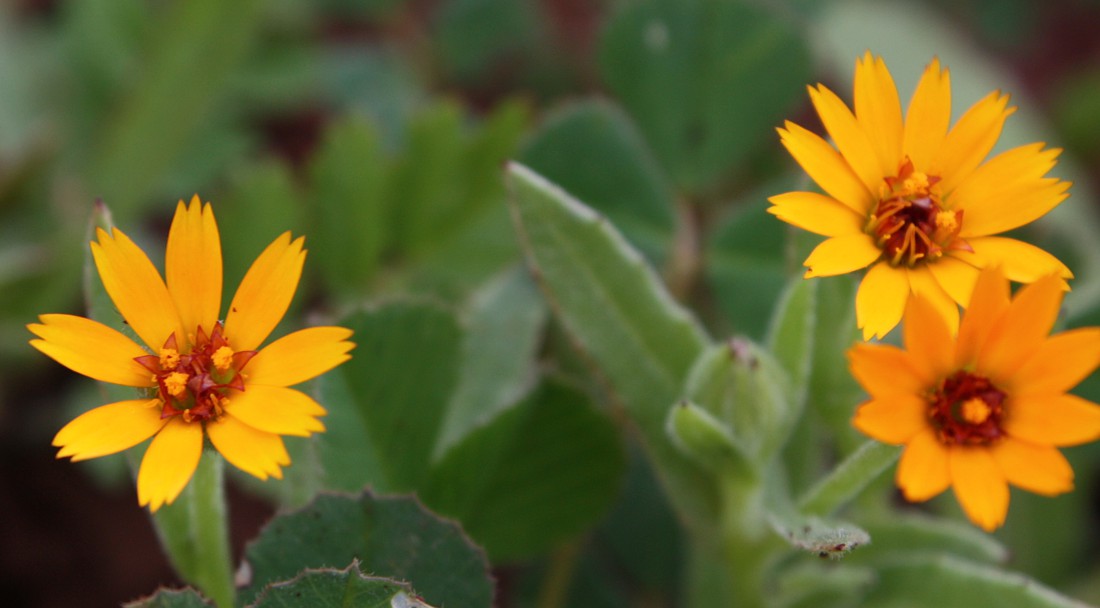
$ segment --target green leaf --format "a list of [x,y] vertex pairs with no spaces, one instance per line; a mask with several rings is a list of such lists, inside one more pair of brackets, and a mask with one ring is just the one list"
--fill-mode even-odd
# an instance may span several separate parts
[[532,39],[541,34],[539,8],[530,0],[450,0],[442,4],[436,15],[433,40],[438,47],[437,56],[443,68],[453,79],[466,85],[489,78],[498,73],[494,68],[514,62],[517,54],[521,54],[531,46]]
[[770,323],[765,341],[767,348],[787,373],[790,380],[789,391],[793,402],[800,416],[810,378],[813,358],[813,342],[818,321],[817,312],[817,282],[795,277],[790,279],[780,298]]
[[878,570],[878,585],[864,601],[867,606],[935,606],[939,608],[1001,608],[1008,606],[1023,608],[1086,608],[1085,604],[1066,597],[1028,577],[948,556],[918,557],[880,564]]
[[279,515],[265,526],[258,538],[246,547],[245,556],[253,577],[241,591],[241,598],[248,604],[269,584],[288,579],[308,568],[325,568],[358,560],[362,571],[409,582],[431,605],[490,607],[494,588],[488,575],[488,563],[482,551],[471,543],[458,526],[431,513],[411,497],[377,497],[367,492],[355,497],[340,495],[319,495],[308,507]]
[[408,584],[387,578],[363,575],[356,559],[344,570],[326,569],[308,569],[289,580],[272,584],[261,592],[252,606],[256,608],[303,608],[326,607],[361,608],[381,608],[412,607],[418,605]]
[[489,425],[473,431],[438,464],[421,493],[425,502],[439,512],[458,518],[470,535],[486,549],[495,562],[534,556],[593,524],[610,507],[617,493],[624,468],[624,454],[616,429],[608,418],[594,410],[586,395],[553,384],[544,386],[524,402],[493,419]]
[[910,554],[950,554],[973,561],[995,564],[1007,563],[1011,553],[995,538],[969,524],[942,518],[935,518],[919,514],[890,513],[886,515],[860,520],[863,526],[876,541],[851,558],[854,560],[871,565],[893,559],[903,559]]
[[842,447],[843,451],[847,452],[863,444],[865,438],[856,432],[849,422],[855,408],[865,397],[863,390],[850,373],[846,358],[841,354],[862,339],[856,326],[854,304],[858,280],[854,277],[843,276],[812,280],[818,281],[818,318],[831,320],[826,323],[818,323],[813,342],[814,350],[809,389],[809,405],[819,414]]
[[668,408],[681,397],[681,386],[689,368],[709,340],[690,313],[673,301],[653,271],[637,251],[631,248],[608,221],[522,165],[512,163],[508,170],[516,228],[536,276],[555,313],[577,344],[599,368],[613,391],[641,429],[652,456],[673,500],[687,511],[701,516],[705,513],[714,514],[716,498],[704,473],[677,451],[664,431]]
[[804,35],[794,26],[773,13],[749,3],[708,0],[650,0],[623,4],[623,9],[611,18],[601,40],[600,64],[606,81],[634,117],[656,153],[681,186],[692,191],[706,190],[732,166],[745,160],[774,135],[772,129],[795,102],[801,100],[805,84],[810,80],[810,63]]
[[156,591],[153,595],[123,604],[124,608],[214,608],[214,604],[209,600],[205,598],[198,592],[192,589],[171,590],[162,588]]
[[799,509],[806,514],[828,516],[850,501],[888,468],[896,462],[902,450],[899,446],[886,445],[873,440],[868,440],[833,469],[829,475],[810,488],[799,500]]
[[732,430],[706,410],[688,401],[682,401],[670,410],[668,425],[668,431],[675,445],[687,456],[701,466],[718,474],[751,479],[755,474],[754,465],[747,456],[744,448],[733,435]]
[[770,514],[769,521],[773,529],[792,546],[817,555],[823,558],[841,558],[856,548],[869,543],[871,538],[867,532],[856,526],[840,522],[829,521],[813,516],[808,517],[797,515],[783,514],[781,509]]
[[775,605],[782,608],[850,608],[861,605],[858,600],[875,581],[875,573],[870,567],[852,567],[848,557],[843,565],[835,564],[809,563],[801,559],[791,567],[784,570],[778,578],[775,599]]
[[354,330],[357,343],[368,347],[357,349],[354,357],[331,374],[344,379],[366,435],[358,440],[371,446],[380,477],[367,480],[381,491],[405,491],[415,489],[426,475],[445,412],[445,407],[457,379],[461,333],[453,314],[436,305],[407,302],[394,302],[350,316],[341,325]]
[[380,255],[386,244],[388,221],[385,205],[388,164],[381,152],[377,134],[369,123],[355,118],[349,118],[335,123],[329,127],[322,145],[313,158],[310,167],[315,232],[312,236],[311,250],[328,285],[339,294],[354,294],[363,290],[377,269]]
[[632,122],[619,108],[605,101],[594,100],[572,104],[549,116],[527,144],[520,155],[522,162],[594,209],[607,215],[632,243],[658,262],[664,259],[668,251],[674,228],[673,192],[660,167]]
[[534,382],[536,375],[535,360],[542,330],[548,314],[544,301],[529,277],[517,268],[497,277],[473,294],[461,346],[459,377],[455,389],[448,402],[442,429],[435,450],[437,460],[451,447],[479,427],[487,425],[497,416],[518,402]]

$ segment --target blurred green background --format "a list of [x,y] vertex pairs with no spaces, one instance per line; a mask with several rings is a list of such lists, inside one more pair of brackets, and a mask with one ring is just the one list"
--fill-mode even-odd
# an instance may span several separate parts
[[[801,241],[763,212],[766,197],[803,181],[772,130],[786,117],[818,130],[804,86],[823,81],[849,100],[854,59],[866,49],[884,55],[906,102],[924,64],[935,54],[951,69],[956,115],[991,89],[1007,90],[1021,110],[1010,119],[999,149],[1036,140],[1067,149],[1055,173],[1075,182],[1071,199],[1028,234],[1079,274],[1067,303],[1066,325],[1100,324],[1100,260],[1095,189],[1100,173],[1100,2],[1086,0],[843,1],[353,0],[266,1],[13,0],[0,5],[0,523],[0,595],[27,606],[109,605],[177,583],[120,467],[54,461],[49,439],[74,414],[104,401],[95,387],[30,349],[25,325],[46,311],[80,313],[92,201],[101,199],[158,264],[174,203],[195,193],[213,203],[223,238],[228,294],[261,248],[286,229],[306,236],[310,253],[303,285],[286,326],[344,316],[367,303],[414,295],[475,322],[479,295],[522,259],[508,215],[501,169],[506,159],[520,159],[604,214],[669,278],[672,293],[693,308],[716,336],[743,333],[758,339],[781,287],[798,270]],[[581,554],[572,589],[576,606],[662,605],[676,595],[678,554],[675,526],[646,468],[635,459],[614,488],[620,499],[573,548]],[[1100,447],[1069,450],[1079,477],[1077,493],[1053,501],[1014,492],[1008,527],[998,535],[1014,552],[1010,565],[1074,596],[1100,602]],[[499,563],[500,606],[525,605],[526,589],[556,562],[536,557]],[[235,552],[275,507],[235,484],[231,490]],[[635,529],[645,528],[666,551],[641,551],[627,541]],[[566,363],[558,373],[591,392],[590,379]],[[356,356],[384,362],[387,353],[361,341]],[[561,350],[564,338],[551,326],[543,350]],[[1100,380],[1092,378],[1080,394],[1100,399]],[[693,251],[677,250],[689,230]]]

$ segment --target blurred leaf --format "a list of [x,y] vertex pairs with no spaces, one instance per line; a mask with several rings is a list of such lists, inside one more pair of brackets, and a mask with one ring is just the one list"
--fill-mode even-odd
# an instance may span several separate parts
[[436,13],[433,39],[438,47],[436,53],[445,71],[453,80],[467,83],[484,79],[493,75],[495,68],[515,62],[541,33],[539,7],[530,0],[446,0]]
[[670,410],[668,424],[668,432],[675,445],[687,456],[697,464],[719,475],[730,475],[749,480],[755,475],[754,464],[750,461],[745,449],[734,436],[731,429],[707,410],[689,401],[682,401]]
[[213,608],[214,604],[209,600],[205,598],[198,592],[192,589],[171,590],[161,588],[151,596],[123,604],[124,608]]
[[669,249],[674,228],[673,193],[658,164],[632,122],[618,107],[605,101],[593,100],[568,105],[549,117],[527,143],[520,156],[522,162],[594,209],[607,215],[632,243],[658,263],[664,259]]
[[817,310],[817,282],[805,280],[799,277],[790,278],[780,297],[769,324],[765,343],[768,349],[787,373],[790,380],[789,392],[792,396],[792,403],[796,410],[796,417],[801,415],[811,372],[815,331],[818,323]]
[[822,417],[846,451],[862,444],[863,437],[854,431],[849,422],[855,408],[864,398],[863,389],[854,379],[848,369],[847,360],[840,355],[861,339],[855,323],[854,305],[858,278],[849,276],[812,279],[818,282],[818,316],[830,322],[818,324],[815,332],[813,361],[809,388],[810,404]]
[[643,433],[652,456],[673,500],[687,512],[701,517],[714,515],[715,499],[707,476],[672,445],[665,430],[668,409],[681,397],[681,385],[690,366],[706,346],[708,338],[689,312],[673,301],[653,271],[637,251],[631,248],[608,221],[522,165],[511,163],[508,169],[516,228],[538,280],[555,313],[581,349],[589,355]]
[[475,429],[488,424],[496,417],[516,404],[530,388],[536,377],[536,351],[548,313],[544,301],[529,277],[517,268],[495,278],[472,295],[462,343],[458,382],[446,407],[446,413],[435,451],[436,460]]
[[596,412],[583,394],[551,384],[534,393],[530,398],[471,433],[441,460],[422,492],[425,502],[439,511],[458,518],[471,536],[484,546],[495,562],[531,557],[584,530],[608,509],[617,491],[624,464],[623,452],[616,429],[606,417]]
[[800,30],[777,15],[749,3],[712,0],[649,0],[626,4],[608,23],[601,42],[600,64],[607,83],[631,113],[655,151],[680,186],[692,191],[707,190],[732,166],[745,160],[772,136],[772,128],[801,96],[810,75],[809,53]]
[[414,66],[411,58],[389,48],[366,47],[361,44],[331,44],[323,48],[317,71],[321,89],[332,104],[367,117],[378,129],[385,148],[389,150],[400,148],[405,139],[405,126],[412,116],[423,109],[427,95],[420,71]]
[[1006,563],[1010,557],[1009,551],[994,537],[981,531],[970,524],[918,514],[904,514],[892,513],[888,516],[880,516],[861,521],[874,540],[872,544],[853,556],[853,560],[872,565],[916,553],[937,553],[948,554],[974,561],[995,564]]
[[947,556],[919,557],[883,563],[878,566],[877,585],[864,602],[870,606],[935,606],[939,608],[1001,608],[1008,606],[1023,608],[1087,608],[1084,604],[1066,597],[1023,575],[1004,572],[994,568]]
[[768,519],[776,533],[794,547],[822,557],[835,558],[843,557],[856,548],[869,543],[871,538],[865,531],[853,525],[840,522],[828,521],[814,516],[806,517],[798,515],[783,514],[774,510]]
[[381,152],[377,134],[370,124],[354,117],[330,124],[322,145],[312,159],[310,168],[315,234],[313,249],[321,271],[331,289],[337,293],[351,295],[361,292],[377,269],[381,253],[386,244],[389,222],[385,205],[388,163]]
[[458,526],[431,513],[411,497],[376,497],[368,492],[358,496],[320,495],[308,507],[277,516],[264,527],[259,536],[245,548],[245,559],[251,568],[252,579],[241,591],[241,599],[246,603],[253,601],[268,584],[293,577],[304,569],[330,567],[334,564],[348,564],[358,559],[361,571],[409,582],[433,606],[490,607],[494,589],[488,575],[488,563],[482,551],[470,542]]
[[832,564],[810,563],[800,560],[792,567],[783,571],[778,580],[775,601],[776,606],[784,608],[855,608],[862,605],[859,600],[875,579],[875,572],[869,567],[851,567],[847,558],[843,564]]
[[263,589],[252,606],[259,608],[303,608],[326,607],[361,608],[411,608],[417,605],[409,603],[411,591],[408,584],[391,579],[364,575],[360,570],[358,562],[354,560],[344,571],[330,568],[305,570],[290,580],[274,583]]
[[887,445],[874,440],[867,440],[864,444],[835,466],[828,476],[820,480],[799,498],[798,507],[804,513],[810,515],[829,516],[849,502],[887,469],[896,462],[902,450],[899,446]]
[[354,357],[329,375],[342,377],[346,382],[366,436],[360,440],[372,448],[380,477],[367,480],[381,491],[407,491],[416,488],[426,476],[434,447],[457,376],[462,335],[453,314],[435,305],[406,302],[394,302],[350,316],[341,323],[354,331],[357,343],[366,346],[357,349]]
[[245,59],[260,21],[261,2],[254,0],[226,3],[215,0],[197,0],[171,4],[157,20],[145,42],[156,42],[147,49],[140,72],[142,76],[131,93],[117,104],[113,115],[104,125],[99,147],[87,174],[90,190],[95,193],[109,194],[116,211],[123,218],[133,217],[137,204],[155,188],[186,146],[192,142],[193,133],[216,105],[228,80]]

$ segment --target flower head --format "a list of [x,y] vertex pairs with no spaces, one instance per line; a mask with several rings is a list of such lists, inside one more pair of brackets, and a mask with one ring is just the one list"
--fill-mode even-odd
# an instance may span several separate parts
[[1089,327],[1048,335],[1057,317],[1063,293],[1060,279],[1054,275],[1039,279],[1010,298],[1008,281],[997,267],[981,271],[956,338],[929,299],[916,295],[909,300],[903,332],[905,350],[890,345],[859,343],[848,352],[852,373],[871,397],[857,409],[853,423],[860,431],[881,442],[906,445],[897,469],[897,483],[908,501],[925,501],[951,487],[970,520],[988,531],[1003,524],[1009,504],[1009,484],[1043,495],[1056,495],[1073,489],[1073,470],[1057,448],[1100,439],[1100,406],[1067,392],[1100,365],[1100,328]]
[[116,308],[143,344],[99,322],[77,316],[49,313],[27,328],[38,337],[29,343],[71,370],[104,382],[145,389],[145,397],[103,405],[74,419],[57,433],[52,444],[60,448],[58,455],[76,461],[117,453],[153,437],[145,453],[137,479],[139,502],[154,511],[175,499],[189,481],[201,457],[205,437],[233,465],[261,479],[281,476],[281,467],[290,463],[281,435],[307,436],[325,429],[319,419],[326,411],[309,396],[290,387],[319,375],[349,359],[351,330],[337,327],[315,327],[294,332],[260,348],[288,308],[300,278],[305,256],[302,237],[292,241],[288,231],[268,246],[249,269],[221,321],[222,275],[221,245],[212,210],[195,196],[189,206],[179,202],[168,236],[165,281],[147,257],[123,232],[98,230],[91,249],[101,280]]
[[785,222],[827,237],[805,260],[806,278],[843,274],[869,267],[856,296],[857,323],[866,339],[887,334],[900,321],[909,293],[918,293],[939,310],[954,328],[958,323],[957,305],[967,302],[980,268],[999,265],[1010,280],[1028,283],[1049,274],[1071,279],[1071,271],[1047,252],[1014,239],[994,235],[1027,224],[1051,210],[1068,196],[1069,183],[1047,176],[1061,150],[1045,149],[1041,142],[1022,146],[986,159],[1014,107],[1008,106],[1008,97],[995,90],[973,106],[949,129],[951,110],[950,75],[935,59],[927,66],[903,118],[897,90],[883,60],[867,53],[855,67],[854,112],[823,84],[808,89],[812,101],[834,145],[789,120],[778,132],[786,149],[825,193],[791,192],[771,197],[769,211]]

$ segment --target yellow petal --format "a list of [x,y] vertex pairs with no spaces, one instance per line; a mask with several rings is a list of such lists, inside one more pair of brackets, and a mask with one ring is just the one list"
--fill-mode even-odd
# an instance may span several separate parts
[[1071,183],[1048,178],[1040,182],[1012,190],[975,207],[965,209],[960,236],[966,238],[996,234],[1029,224],[1047,213],[1067,198]]
[[905,347],[914,363],[922,367],[926,376],[935,378],[944,377],[954,370],[954,340],[945,321],[937,310],[926,298],[914,295],[910,299],[906,309],[903,330]]
[[859,233],[844,236],[832,237],[819,244],[802,264],[808,268],[805,274],[806,278],[844,274],[861,269],[871,264],[880,256],[881,252],[874,244],[871,238],[867,234]]
[[273,386],[292,386],[320,375],[350,359],[349,351],[355,346],[346,340],[353,334],[351,330],[339,327],[315,327],[294,332],[267,345],[247,364],[246,373],[249,383]]
[[988,532],[995,530],[1003,524],[1007,514],[1009,499],[1009,490],[1004,476],[989,450],[982,448],[955,447],[949,451],[949,467],[955,494],[960,504],[972,522]]
[[148,505],[151,511],[155,512],[163,505],[173,502],[190,480],[201,458],[203,443],[203,428],[201,424],[184,422],[181,417],[177,416],[170,419],[151,442],[141,463],[137,481],[139,504],[143,506]]
[[908,269],[908,277],[911,291],[925,299],[931,306],[937,310],[942,320],[946,325],[951,335],[956,335],[959,325],[959,311],[958,306],[954,300],[940,284],[930,270],[928,265]]
[[233,391],[226,406],[226,413],[253,428],[264,432],[284,435],[305,436],[325,430],[323,424],[314,417],[326,414],[324,409],[311,398],[299,391],[288,388],[249,384],[244,391]]
[[[990,236],[970,238],[968,242],[975,252],[952,252],[955,257],[979,267],[1000,266],[1006,277],[1015,282],[1030,283],[1046,275],[1057,274],[1064,279],[1073,278],[1073,273],[1065,265],[1052,255],[1037,247],[1011,238],[1003,237]],[[1063,287],[1068,291],[1068,284]]]
[[280,480],[282,476],[281,466],[290,465],[290,458],[279,435],[260,431],[231,416],[224,416],[213,423],[207,425],[207,433],[212,443],[226,460],[238,468],[264,481],[270,476]]
[[829,236],[837,236],[861,233],[864,219],[846,206],[827,196],[809,192],[790,192],[770,197],[768,200],[773,204],[767,211],[787,223],[820,235]]
[[897,484],[908,501],[921,502],[929,499],[941,493],[949,487],[951,480],[948,461],[948,449],[937,440],[934,429],[929,428],[914,436],[906,447],[899,460],[896,476]]
[[142,347],[120,332],[100,323],[82,317],[60,314],[48,314],[39,316],[41,324],[31,324],[26,327],[41,339],[31,340],[30,344],[65,367],[96,380],[126,386],[147,387],[152,385],[151,373],[133,359],[148,354]]
[[161,348],[172,333],[177,331],[177,336],[183,336],[178,313],[166,287],[158,272],[143,251],[119,230],[115,229],[112,235],[101,229],[97,229],[98,242],[91,242],[91,250],[100,276],[106,290],[116,307],[137,335],[154,351]]
[[910,102],[906,115],[903,134],[903,149],[918,170],[927,170],[935,154],[941,147],[949,127],[951,112],[950,76],[947,69],[941,69],[938,59],[934,59],[925,69]]
[[993,322],[977,360],[977,369],[994,379],[1006,381],[1013,376],[1021,365],[1038,350],[1047,338],[1057,318],[1062,300],[1061,279],[1053,275],[1049,275],[1019,290],[1003,313]]
[[1043,177],[1054,165],[1060,149],[1042,150],[1043,144],[1037,143],[1015,148],[999,154],[980,166],[952,192],[948,194],[946,203],[950,208],[962,210],[964,214],[960,234],[963,238],[995,234],[1021,226],[1040,217],[1066,198],[1070,183]]
[[900,395],[920,395],[935,381],[935,377],[927,375],[926,369],[916,364],[907,352],[890,345],[859,343],[848,350],[847,355],[849,360],[851,373],[865,390],[874,398],[894,397]]
[[1100,364],[1100,327],[1090,327],[1071,330],[1050,337],[1039,346],[1013,375],[1011,393],[1020,395],[1061,393],[1069,390],[1090,375]]
[[866,215],[871,203],[871,193],[839,153],[822,138],[794,123],[787,121],[784,128],[778,129],[782,144],[803,169],[828,195],[849,207],[861,216]]
[[1009,437],[1005,437],[992,446],[990,451],[1008,482],[1013,485],[1035,493],[1052,496],[1073,490],[1074,473],[1070,464],[1057,448],[1032,444]]
[[166,280],[168,290],[177,306],[182,324],[187,332],[193,332],[201,325],[208,335],[218,320],[222,293],[222,257],[219,234],[210,204],[203,206],[199,197],[195,194],[189,206],[185,206],[182,200],[178,203],[167,241],[166,258]]
[[907,275],[904,270],[892,267],[886,262],[879,262],[868,271],[858,289],[855,302],[856,308],[857,326],[863,330],[863,340],[885,337],[901,320],[906,301],[910,293]]
[[974,266],[950,255],[946,255],[926,266],[936,281],[955,302],[965,308],[969,304],[980,270]]
[[959,120],[950,131],[931,165],[933,173],[938,174],[943,178],[940,185],[944,192],[950,192],[970,176],[973,171],[983,161],[995,144],[1001,133],[1005,120],[1015,111],[1015,107],[1007,107],[1009,98],[998,91],[994,91],[971,107]]
[[86,412],[65,425],[55,436],[52,444],[60,449],[57,458],[71,457],[74,462],[116,453],[134,446],[154,435],[163,427],[166,421],[161,419],[160,400],[139,399],[111,403]]
[[881,442],[895,445],[907,443],[917,434],[929,428],[927,414],[928,404],[922,399],[912,394],[900,394],[873,399],[860,405],[853,419],[853,425],[866,435]]
[[816,88],[808,87],[811,100],[823,124],[847,163],[862,182],[869,192],[876,192],[887,174],[882,171],[874,148],[866,133],[847,106],[831,91],[821,84]]
[[961,322],[957,341],[955,363],[958,368],[970,367],[975,363],[995,320],[999,318],[1010,304],[1009,284],[999,266],[992,266],[981,271],[976,281],[969,304]]
[[305,252],[302,248],[305,239],[301,237],[291,242],[290,233],[286,232],[269,245],[251,266],[234,296],[225,320],[226,333],[234,349],[239,351],[254,350],[263,342],[285,314],[295,293],[305,259]]
[[903,133],[903,124],[901,107],[896,86],[884,62],[881,57],[874,57],[868,52],[857,63],[855,73],[855,87],[854,96],[856,117],[869,137],[876,151],[882,175],[894,175],[902,159],[901,145]]
[[1010,395],[1005,407],[1005,415],[1002,421],[1003,428],[1011,436],[1041,445],[1070,446],[1089,442],[1100,438],[1100,407],[1089,401],[1071,394],[1056,394],[1052,395]]

